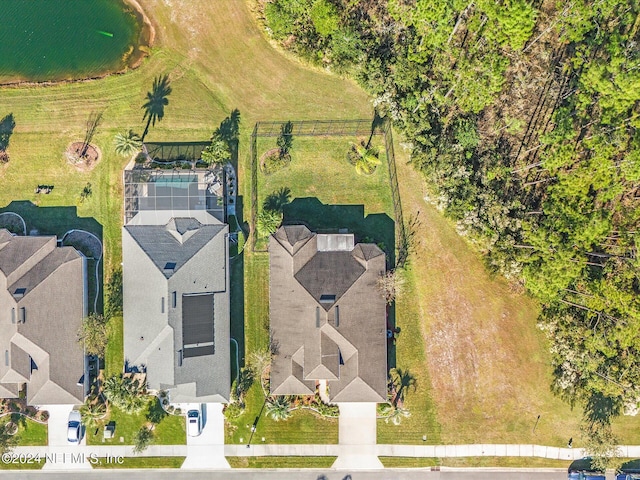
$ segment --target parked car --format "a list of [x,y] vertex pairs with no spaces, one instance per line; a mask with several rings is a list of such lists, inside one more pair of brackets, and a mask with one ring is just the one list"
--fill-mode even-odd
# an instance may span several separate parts
[[194,409],[188,411],[187,416],[187,434],[192,437],[199,436],[202,430],[202,416],[199,410]]
[[76,410],[72,410],[69,415],[68,419],[68,423],[67,434],[68,442],[72,444],[77,444],[81,441],[82,428],[81,417],[80,412]]
[[640,459],[635,459],[626,462],[622,464],[619,468],[616,476],[616,480],[640,480]]
[[584,458],[573,461],[568,470],[568,480],[606,480],[605,473],[593,467],[591,463],[591,457],[584,457]]

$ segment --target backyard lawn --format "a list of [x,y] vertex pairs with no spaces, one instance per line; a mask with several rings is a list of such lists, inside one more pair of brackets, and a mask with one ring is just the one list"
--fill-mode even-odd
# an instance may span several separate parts
[[[351,233],[355,233],[359,241],[371,241],[382,244],[391,256],[391,264],[395,247],[393,206],[390,192],[388,170],[381,136],[375,136],[372,145],[380,148],[380,164],[372,175],[367,176],[357,174],[355,168],[347,161],[346,156],[351,144],[363,140],[355,137],[306,137],[298,136],[293,139],[292,159],[289,165],[269,175],[258,172],[258,208],[261,208],[266,197],[286,188],[290,190],[291,203],[284,208],[284,223],[304,222],[313,229],[336,231],[340,228],[348,228]],[[274,147],[275,138],[259,138],[257,143],[258,161],[261,154]],[[264,240],[257,246],[264,248]]]

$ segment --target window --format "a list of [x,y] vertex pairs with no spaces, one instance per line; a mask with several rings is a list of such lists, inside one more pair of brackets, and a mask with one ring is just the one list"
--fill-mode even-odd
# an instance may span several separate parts
[[25,307],[21,307],[19,311],[19,316],[18,323],[25,323],[26,319],[26,311]]
[[178,292],[174,291],[172,293],[172,308],[176,308],[177,306],[177,293]]
[[338,327],[339,327],[340,320],[339,313],[339,306],[336,305],[335,308],[335,326]]
[[15,308],[12,308],[11,313],[11,320],[12,324],[15,324],[16,322],[16,313]]
[[320,326],[320,312],[319,307],[316,307],[316,328],[319,328]]
[[9,358],[9,350],[5,350],[5,365],[8,366],[10,365]]
[[165,297],[162,297],[161,300],[161,313],[164,313],[165,311]]
[[323,303],[330,304],[334,303],[336,299],[336,295],[334,294],[322,294],[320,297],[320,303]]

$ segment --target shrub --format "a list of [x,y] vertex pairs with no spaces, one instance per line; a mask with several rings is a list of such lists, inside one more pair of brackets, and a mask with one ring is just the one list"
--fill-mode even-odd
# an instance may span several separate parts
[[326,0],[315,0],[310,10],[311,19],[316,30],[321,36],[326,37],[332,35],[338,28],[339,20],[339,16],[334,6]]
[[238,402],[227,404],[224,410],[224,414],[227,420],[231,420],[237,418],[244,413],[244,408],[242,404]]
[[290,155],[281,156],[279,151],[275,151],[268,154],[261,163],[261,169],[264,174],[269,175],[289,165],[291,159]]
[[231,152],[229,146],[225,140],[215,136],[212,139],[211,144],[204,149],[201,154],[201,160],[209,164],[223,164],[230,160],[231,156]]
[[106,380],[103,385],[103,391],[108,400],[114,405],[126,413],[137,413],[143,410],[147,402],[146,393],[146,387],[138,382],[133,380],[129,377],[113,376]]

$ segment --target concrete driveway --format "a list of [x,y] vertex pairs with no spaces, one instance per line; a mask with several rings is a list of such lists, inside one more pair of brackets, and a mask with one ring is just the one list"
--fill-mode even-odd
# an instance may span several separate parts
[[[77,445],[70,444],[67,439],[67,430],[69,413],[76,407],[73,405],[43,405],[39,408],[49,411],[48,428],[48,438],[49,452],[54,454],[48,457],[43,469],[92,469],[88,461],[82,462],[69,462],[64,460],[73,454],[77,454],[80,450]],[[86,432],[83,426],[83,435],[79,445],[86,446]],[[50,463],[49,458],[57,460]]]
[[[48,428],[48,445],[51,447],[68,447],[74,445],[70,445],[67,439],[67,428],[69,413],[74,409],[74,405],[44,405],[39,408],[46,409],[49,413]],[[86,445],[86,436],[85,434],[81,440],[81,445]]]
[[200,435],[196,437],[187,436],[187,456],[182,466],[183,469],[217,469],[230,468],[224,454],[224,416],[222,412],[223,404],[215,403],[209,403],[205,404],[189,404],[188,409],[196,409],[200,410],[203,417],[204,426]]
[[349,403],[338,403],[340,413],[339,420],[339,444],[340,448],[338,457],[334,463],[332,468],[341,469],[351,469],[366,470],[384,468],[378,457],[376,447],[377,435],[376,414],[376,403]]

